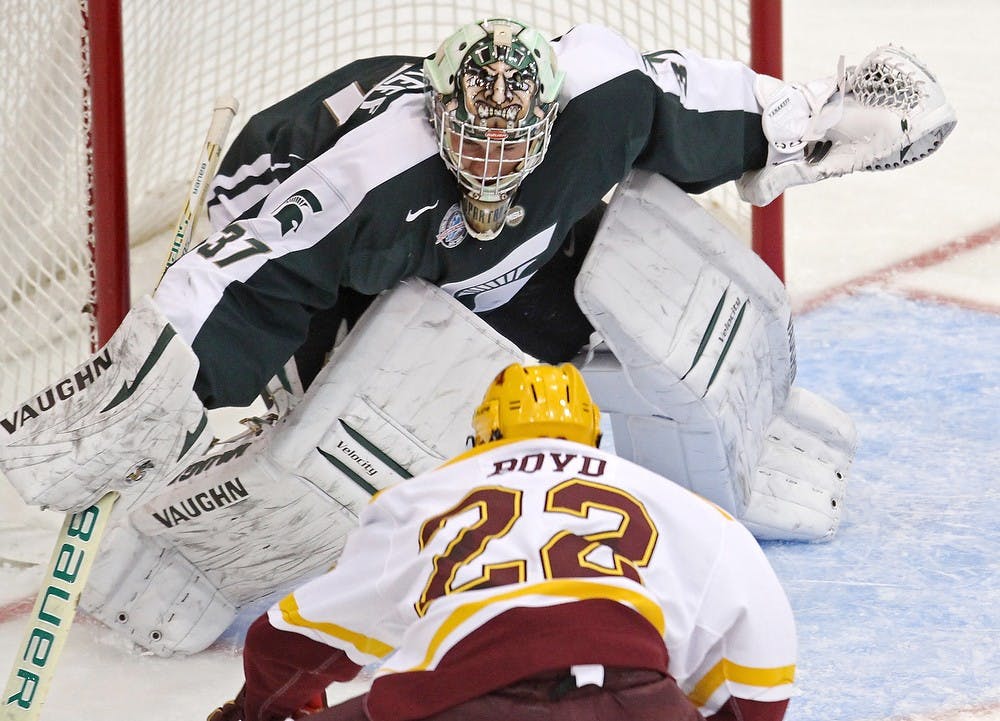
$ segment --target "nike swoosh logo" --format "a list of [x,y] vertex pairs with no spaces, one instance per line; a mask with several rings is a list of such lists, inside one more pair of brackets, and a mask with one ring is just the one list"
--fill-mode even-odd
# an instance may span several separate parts
[[429,205],[419,209],[415,211],[412,210],[407,212],[406,218],[406,222],[411,222],[424,213],[437,207],[439,201],[436,201],[433,205]]
[[113,399],[101,412],[106,412],[128,399],[153,368],[176,333],[172,326],[168,325],[164,328],[146,359],[131,383],[126,381]]

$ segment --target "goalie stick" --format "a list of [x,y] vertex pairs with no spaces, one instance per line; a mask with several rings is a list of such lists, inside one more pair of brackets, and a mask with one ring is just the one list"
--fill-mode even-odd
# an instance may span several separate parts
[[81,593],[88,577],[109,517],[118,496],[117,492],[110,492],[92,506],[82,511],[68,515],[61,529],[45,576],[31,612],[30,623],[4,692],[0,718],[6,721],[37,719],[51,682],[53,670],[67,638]]
[[[0,721],[33,721],[38,718],[50,687],[55,667],[67,639],[81,595],[87,582],[99,546],[119,493],[111,490],[90,507],[67,516],[56,538],[54,550],[30,615],[30,621],[0,702]],[[216,100],[212,119],[184,207],[178,220],[163,273],[187,251],[190,245],[190,235],[202,207],[207,183],[214,176],[221,158],[221,150],[239,105],[235,98],[221,98]]]
[[168,256],[161,274],[161,279],[168,268],[188,251],[190,243],[190,232],[194,225],[203,203],[206,185],[216,172],[221,156],[222,147],[234,116],[238,110],[239,104],[235,98],[217,98],[210,126],[189,191],[187,200],[178,220]]

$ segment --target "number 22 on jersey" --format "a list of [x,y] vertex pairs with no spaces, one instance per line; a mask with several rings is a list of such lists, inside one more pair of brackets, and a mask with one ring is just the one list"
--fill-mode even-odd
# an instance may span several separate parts
[[[605,576],[623,576],[642,583],[638,569],[648,565],[659,534],[642,502],[624,490],[592,481],[572,478],[548,489],[543,509],[523,509],[523,491],[500,486],[486,486],[475,488],[450,509],[425,521],[421,527],[419,543],[421,551],[443,529],[450,518],[472,511],[478,512],[478,519],[460,528],[441,553],[433,557],[433,569],[414,609],[423,616],[433,600],[444,595],[475,589],[526,582],[528,559],[513,558],[483,563],[481,576],[458,584],[456,579],[460,571],[485,553],[490,542],[516,532],[518,522],[529,522],[533,513],[566,514],[577,517],[588,517],[591,511],[598,509],[616,514],[620,520],[616,527],[582,535],[564,529],[555,533],[538,550],[545,579]],[[610,549],[612,561],[606,565],[593,560],[594,551],[603,546]]]

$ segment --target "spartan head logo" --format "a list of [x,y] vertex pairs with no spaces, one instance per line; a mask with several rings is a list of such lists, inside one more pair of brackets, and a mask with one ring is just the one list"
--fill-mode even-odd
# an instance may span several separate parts
[[314,194],[308,190],[303,189],[298,191],[287,199],[272,216],[279,222],[282,236],[297,231],[304,221],[307,210],[312,213],[322,211],[322,206]]

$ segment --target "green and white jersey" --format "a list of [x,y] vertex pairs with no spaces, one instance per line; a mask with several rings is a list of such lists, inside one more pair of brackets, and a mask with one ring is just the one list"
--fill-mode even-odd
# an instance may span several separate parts
[[209,215],[221,228],[170,268],[154,297],[159,306],[200,359],[197,391],[208,407],[247,404],[305,340],[313,314],[335,306],[342,288],[374,295],[413,275],[439,285],[477,314],[503,307],[554,254],[572,229],[632,167],[657,172],[691,193],[702,192],[764,165],[767,147],[753,90],[755,74],[741,63],[705,59],[692,52],[661,51],[642,55],[612,30],[583,24],[553,42],[560,68],[567,73],[546,158],[522,183],[513,203],[523,211],[518,225],[508,225],[496,239],[484,242],[467,236],[458,208],[459,186],[441,158],[425,108],[420,58],[389,57],[355,62],[255,117],[234,143],[214,184]]

